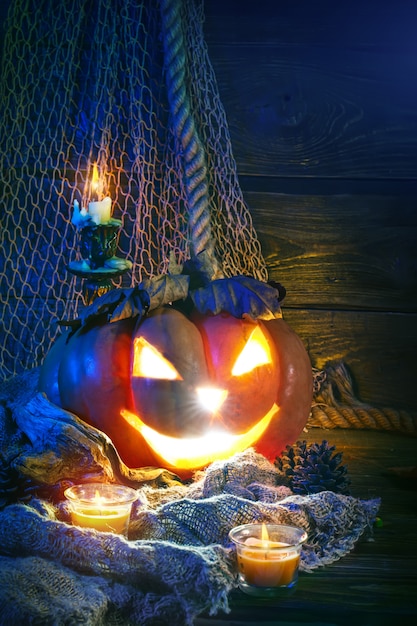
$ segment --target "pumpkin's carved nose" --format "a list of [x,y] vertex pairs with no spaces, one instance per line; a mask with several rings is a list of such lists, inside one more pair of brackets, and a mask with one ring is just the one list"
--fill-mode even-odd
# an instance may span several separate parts
[[197,396],[200,404],[207,410],[211,413],[214,413],[218,411],[226,399],[228,393],[227,390],[209,387],[201,387],[196,389]]

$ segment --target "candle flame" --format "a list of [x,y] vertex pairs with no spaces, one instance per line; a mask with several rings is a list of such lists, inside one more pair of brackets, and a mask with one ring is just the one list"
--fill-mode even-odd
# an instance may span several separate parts
[[98,507],[102,507],[104,505],[105,499],[101,494],[100,496],[100,492],[96,489],[94,498],[94,502]]
[[98,169],[98,167],[96,161],[93,165],[92,181],[91,186],[93,191],[97,191],[98,189],[99,180]]
[[269,548],[269,536],[267,528],[265,524],[266,523],[262,523],[262,529],[261,533],[262,547],[265,548]]

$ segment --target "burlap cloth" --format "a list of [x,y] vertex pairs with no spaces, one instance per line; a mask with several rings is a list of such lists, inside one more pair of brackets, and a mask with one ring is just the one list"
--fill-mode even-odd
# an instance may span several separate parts
[[248,522],[276,522],[300,526],[308,532],[308,539],[302,550],[301,571],[308,571],[331,563],[347,554],[363,534],[370,530],[379,506],[379,500],[366,501],[329,492],[308,496],[293,496],[288,488],[280,485],[274,465],[251,449],[226,461],[213,464],[189,485],[176,485],[164,489],[147,486],[138,489],[138,501],[132,513],[129,538],[75,527],[66,522],[68,512],[65,504],[54,506],[35,498],[28,504],[10,504],[0,511],[0,624],[109,625],[117,624],[186,626],[193,623],[197,615],[206,611],[213,614],[220,610],[228,612],[228,594],[237,585],[234,550],[228,539],[228,532],[234,526]]
[[[235,551],[228,538],[230,528],[248,522],[276,522],[300,526],[309,533],[302,550],[301,571],[310,571],[333,562],[347,554],[361,537],[370,532],[380,504],[379,500],[361,500],[327,491],[312,496],[296,496],[284,485],[277,469],[265,458],[251,450],[210,466],[187,485],[160,477],[158,473],[145,471],[146,483],[141,483],[143,470],[130,470],[122,465],[109,439],[74,416],[54,406],[36,392],[38,372],[34,370],[10,381],[0,389],[0,496],[0,582],[0,625],[107,626],[189,626],[200,613],[229,612],[228,595],[237,585]],[[40,495],[18,502],[7,495],[12,489],[15,474],[36,477],[51,490],[63,480],[94,480],[135,483],[138,495],[132,514],[128,539],[113,534],[75,527],[69,523],[69,512],[63,498],[40,499]]]

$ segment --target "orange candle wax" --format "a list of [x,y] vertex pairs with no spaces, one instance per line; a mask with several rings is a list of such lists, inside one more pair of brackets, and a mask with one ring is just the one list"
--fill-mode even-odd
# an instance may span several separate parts
[[307,539],[307,534],[303,529],[292,526],[277,524],[254,523],[237,526],[230,531],[229,536],[236,546],[237,566],[239,574],[238,583],[241,590],[250,595],[262,597],[283,597],[296,587],[297,581],[302,543]]
[[[265,541],[251,537],[245,540],[245,546],[237,555],[239,570],[248,584],[261,587],[275,587],[285,585],[290,585],[293,581],[297,573],[300,557],[296,550],[284,543],[269,541]],[[287,546],[288,550],[281,550]]]
[[72,510],[71,515],[73,524],[83,527],[95,528],[96,530],[115,533],[124,534],[128,527],[130,515],[130,510],[110,510],[91,508],[92,509],[87,508],[85,509]]
[[127,535],[132,504],[138,498],[135,490],[121,485],[89,483],[70,487],[64,493],[69,502],[72,522],[76,525],[91,528],[104,532],[110,532]]

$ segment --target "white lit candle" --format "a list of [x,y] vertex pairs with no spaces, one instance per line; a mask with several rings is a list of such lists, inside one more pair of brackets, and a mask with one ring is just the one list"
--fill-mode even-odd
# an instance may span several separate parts
[[93,222],[97,225],[108,223],[111,217],[111,198],[107,196],[103,199],[99,199],[101,195],[102,185],[98,172],[98,168],[96,163],[94,163],[91,185],[91,196],[98,198],[89,202],[88,213]]
[[111,198],[106,196],[103,200],[99,201],[94,201],[89,203],[88,213],[91,218],[96,225],[104,224],[108,223],[111,217]]

